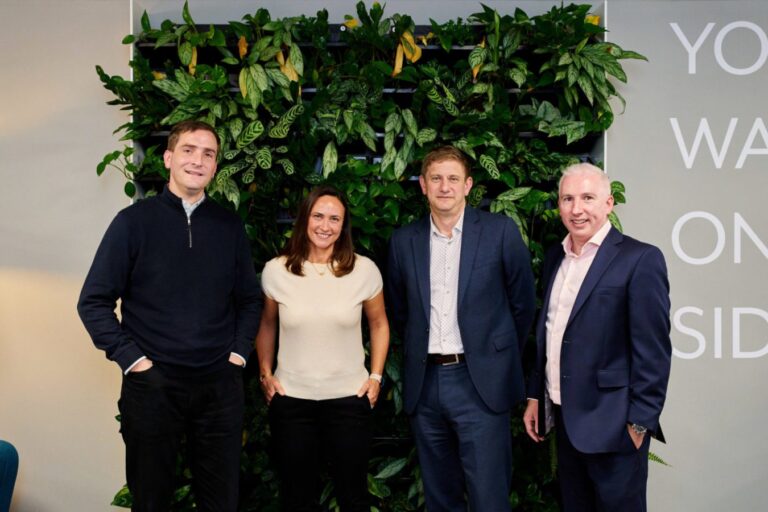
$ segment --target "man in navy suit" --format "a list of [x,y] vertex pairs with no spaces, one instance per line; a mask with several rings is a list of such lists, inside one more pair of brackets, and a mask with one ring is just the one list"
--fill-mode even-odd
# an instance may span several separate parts
[[552,248],[545,259],[543,268],[544,302],[537,326],[537,350],[536,365],[528,384],[529,401],[523,418],[528,435],[537,443],[553,422],[556,428],[558,467],[564,512],[646,512],[646,488],[650,435],[663,441],[659,418],[665,399],[671,361],[669,288],[664,257],[658,248],[623,235],[611,226],[608,217],[614,204],[608,175],[591,164],[577,164],[564,170],[559,187],[560,217],[569,233],[561,245]]
[[520,355],[535,313],[535,298],[529,253],[514,222],[506,217],[476,210],[466,205],[466,197],[472,186],[467,159],[458,149],[448,146],[435,149],[424,158],[419,182],[430,207],[430,215],[393,233],[390,243],[387,281],[388,303],[396,329],[404,343],[404,409],[409,416],[417,448],[428,512],[466,512],[468,500],[472,512],[508,512],[512,465],[509,420],[510,408],[525,397]]

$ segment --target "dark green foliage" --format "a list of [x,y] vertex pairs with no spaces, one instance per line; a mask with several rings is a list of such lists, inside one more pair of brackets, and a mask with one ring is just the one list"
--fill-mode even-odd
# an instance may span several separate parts
[[[387,17],[378,2],[367,8],[361,1],[342,27],[331,29],[327,13],[274,20],[264,8],[224,26],[196,26],[185,3],[181,26],[168,21],[153,29],[146,14],[141,19],[142,32],[123,39],[139,48],[131,64],[134,81],[109,75],[97,66],[99,78],[116,97],[111,103],[131,112],[132,120],[119,128],[125,140],[138,140],[140,150],[129,147],[106,155],[96,172],[115,167],[126,176],[129,196],[156,193],[168,176],[161,159],[168,128],[186,118],[203,119],[215,127],[222,141],[218,174],[206,190],[211,197],[237,211],[245,222],[257,268],[278,253],[290,231],[290,221],[303,195],[314,185],[325,182],[338,186],[348,196],[358,250],[382,265],[391,232],[428,212],[416,179],[422,157],[436,145],[453,144],[471,156],[474,186],[468,202],[509,216],[518,224],[531,252],[534,270],[538,270],[545,249],[564,234],[557,215],[556,181],[563,167],[583,157],[614,118],[608,99],[618,95],[610,79],[626,80],[619,60],[644,57],[600,40],[604,29],[586,20],[589,5],[556,6],[542,16],[530,17],[518,9],[512,14],[503,14],[484,6],[481,12],[431,27],[416,27],[409,15],[395,14]],[[399,339],[392,341],[382,398],[376,410],[376,442],[368,476],[376,511],[423,510],[423,495],[409,429],[402,412]],[[247,370],[247,419],[243,442],[241,511],[277,511],[275,475],[269,460],[269,427],[252,360]],[[509,499],[517,511],[555,511],[553,444],[535,445],[525,437],[517,410],[511,424],[515,450],[514,492]],[[193,510],[188,471],[182,457],[175,510]],[[408,56],[415,51],[414,38],[422,56],[402,61],[402,71],[393,77],[399,44]],[[330,482],[322,495],[325,508],[336,510]],[[131,497],[123,488],[113,504],[128,507]],[[616,202],[623,202],[623,185],[614,182]]]

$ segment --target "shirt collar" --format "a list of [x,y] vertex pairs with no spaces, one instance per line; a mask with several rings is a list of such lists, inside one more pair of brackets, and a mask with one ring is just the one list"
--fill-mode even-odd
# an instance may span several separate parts
[[[597,248],[601,245],[607,236],[611,228],[611,224],[609,220],[606,220],[604,224],[590,239],[584,246],[584,248],[588,248],[590,246]],[[563,248],[566,254],[570,256],[578,256],[573,251],[573,244],[570,232],[562,242]],[[582,254],[584,254],[584,250],[582,250]]]
[[195,209],[206,199],[205,192],[198,201],[193,203],[189,203],[182,199],[182,205],[184,209],[187,216],[190,216]]
[[[452,234],[455,235],[463,232],[463,226],[464,212],[463,210],[458,220],[454,226],[452,230]],[[435,224],[433,220],[431,213],[429,216],[430,222],[431,233],[434,235],[443,237],[444,238],[448,238],[442,234]]]

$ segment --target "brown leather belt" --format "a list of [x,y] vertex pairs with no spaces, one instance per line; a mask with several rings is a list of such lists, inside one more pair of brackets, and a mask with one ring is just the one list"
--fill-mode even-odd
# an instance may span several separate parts
[[428,354],[427,361],[431,364],[441,365],[445,366],[448,365],[452,365],[461,363],[465,361],[465,357],[463,353],[461,354]]

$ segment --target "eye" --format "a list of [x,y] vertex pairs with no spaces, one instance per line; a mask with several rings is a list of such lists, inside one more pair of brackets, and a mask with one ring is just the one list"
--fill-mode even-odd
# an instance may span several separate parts
[[460,178],[457,176],[451,176],[449,179],[449,180],[451,183],[456,184],[460,182]]
[[440,181],[440,177],[438,176],[431,176],[430,179],[431,182],[434,183],[439,183]]

